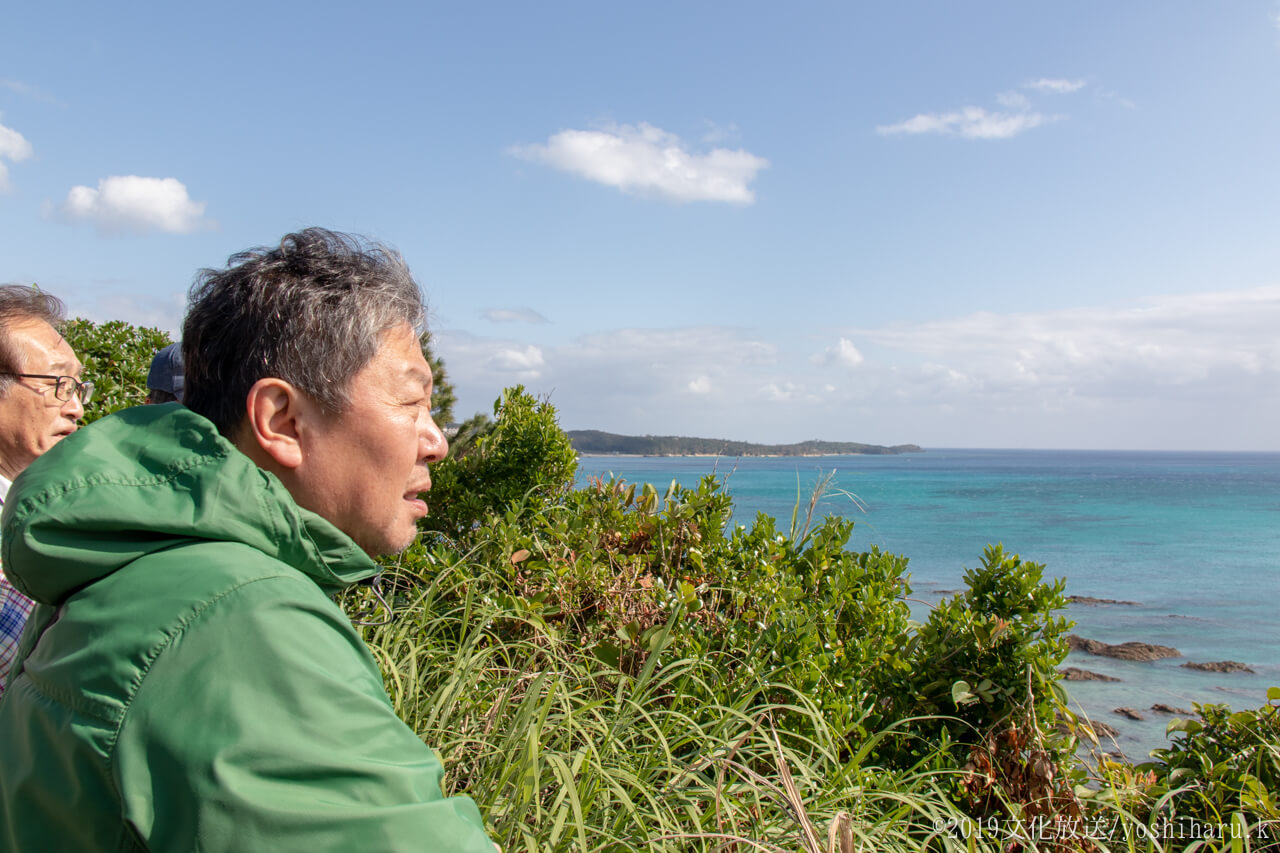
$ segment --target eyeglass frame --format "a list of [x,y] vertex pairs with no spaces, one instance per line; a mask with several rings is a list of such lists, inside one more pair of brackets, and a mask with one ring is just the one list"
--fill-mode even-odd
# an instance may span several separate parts
[[[36,374],[9,372],[4,372],[0,375],[5,376],[24,378],[38,378],[55,380],[55,398],[64,402],[70,402],[72,397],[76,397],[82,405],[86,404],[91,400],[94,389],[94,382],[90,380],[81,380],[71,376],[63,375]],[[69,380],[71,391],[64,397],[58,390],[64,386],[63,380]]]

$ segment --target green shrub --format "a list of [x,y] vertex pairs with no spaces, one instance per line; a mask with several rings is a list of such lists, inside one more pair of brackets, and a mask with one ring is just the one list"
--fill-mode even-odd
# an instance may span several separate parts
[[423,521],[423,529],[438,532],[455,539],[465,539],[483,519],[506,512],[509,508],[528,501],[535,503],[562,495],[572,487],[576,469],[576,457],[568,438],[556,423],[554,407],[547,401],[538,401],[520,386],[505,390],[494,406],[495,426],[477,439],[468,453],[460,457],[452,456],[432,466],[431,514]]
[[[513,526],[495,535],[479,534],[470,552],[461,555],[439,542],[418,544],[390,564],[399,618],[390,624],[365,628],[366,640],[382,667],[396,713],[438,751],[446,768],[446,792],[467,794],[477,800],[493,838],[508,851],[666,851],[799,850],[814,853],[842,850],[923,851],[996,850],[985,838],[970,844],[945,829],[964,825],[964,814],[948,799],[946,777],[930,769],[893,770],[847,752],[844,731],[831,727],[816,702],[784,681],[770,681],[765,673],[727,672],[716,655],[682,655],[676,641],[695,614],[673,601],[662,622],[645,631],[643,660],[636,666],[617,666],[566,629],[574,615],[595,624],[586,613],[552,612],[553,599],[503,594],[538,557],[504,554]],[[538,514],[543,532],[569,520],[550,521],[527,505],[504,520],[521,523]],[[531,573],[548,579],[574,560],[562,551],[552,563]],[[355,592],[345,602],[354,610],[373,605],[367,593]],[[591,503],[590,489],[575,494]]]
[[1107,785],[1100,800],[1132,811],[1143,823],[1136,835],[1187,840],[1209,837],[1250,839],[1257,849],[1280,848],[1280,686],[1268,689],[1268,703],[1256,709],[1234,711],[1225,704],[1194,704],[1198,719],[1176,719],[1169,722],[1170,746],[1152,751],[1154,761],[1132,766],[1117,762],[1105,762],[1102,768]]
[[1024,561],[1018,555],[1006,555],[1001,545],[987,546],[980,567],[967,570],[964,576],[965,592],[938,603],[918,633],[909,690],[911,708],[896,707],[894,712],[934,715],[930,740],[938,738],[944,730],[951,740],[965,740],[965,732],[985,731],[1011,720],[1049,730],[1055,725],[1057,669],[1069,651],[1064,636],[1070,626],[1065,618],[1053,615],[1065,605],[1065,580],[1044,583],[1042,564]]
[[87,424],[114,411],[144,403],[147,395],[146,381],[152,359],[156,352],[172,342],[167,333],[155,328],[138,327],[121,321],[112,321],[99,324],[82,318],[76,318],[65,323],[61,332],[84,366],[84,378],[94,381],[94,396],[85,409],[83,423]]

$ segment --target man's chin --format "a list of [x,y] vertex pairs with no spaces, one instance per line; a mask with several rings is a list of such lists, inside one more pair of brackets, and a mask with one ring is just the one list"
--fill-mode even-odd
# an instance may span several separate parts
[[385,555],[398,554],[408,549],[417,539],[418,533],[415,525],[413,532],[404,538],[391,550],[385,552]]
[[389,535],[380,541],[356,542],[372,559],[382,556],[389,556],[401,553],[411,546],[417,538],[418,531],[415,523],[410,530],[399,536],[393,538]]

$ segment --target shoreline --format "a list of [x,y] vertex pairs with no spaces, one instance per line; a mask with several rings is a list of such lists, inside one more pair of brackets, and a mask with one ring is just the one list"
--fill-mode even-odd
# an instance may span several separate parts
[[831,453],[800,453],[796,454],[784,453],[762,454],[758,453],[744,454],[709,453],[651,454],[616,452],[578,452],[579,458],[723,458],[815,458],[851,456],[890,456],[907,455],[903,453],[863,453],[853,452]]

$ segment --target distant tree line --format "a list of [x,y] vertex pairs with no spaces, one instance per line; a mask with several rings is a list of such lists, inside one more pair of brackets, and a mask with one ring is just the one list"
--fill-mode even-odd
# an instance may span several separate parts
[[886,446],[853,442],[836,442],[812,440],[797,443],[772,445],[717,439],[676,436],[626,436],[595,430],[577,430],[567,432],[574,449],[582,454],[622,454],[664,456],[691,455],[749,456],[804,456],[860,454],[882,455],[924,451],[915,444]]

